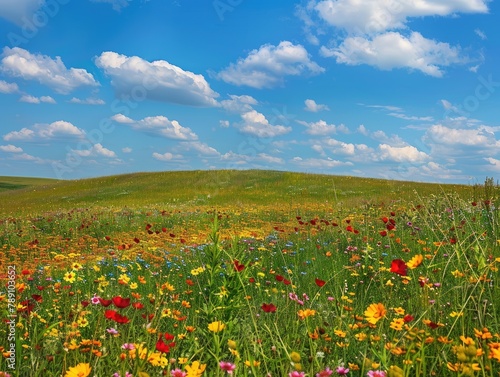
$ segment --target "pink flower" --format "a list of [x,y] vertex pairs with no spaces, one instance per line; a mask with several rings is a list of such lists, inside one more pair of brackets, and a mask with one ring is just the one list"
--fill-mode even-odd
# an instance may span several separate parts
[[236,367],[236,365],[230,362],[221,361],[219,364],[220,368],[225,371],[229,374],[232,375]]
[[290,372],[288,376],[291,377],[303,377],[305,376],[305,372],[293,371],[294,372]]
[[333,374],[333,372],[328,366],[326,369],[316,374],[316,377],[327,377]]
[[172,370],[170,374],[171,374],[172,377],[186,377],[187,375],[187,373],[182,371],[182,370],[177,368],[177,369]]
[[135,345],[132,343],[124,343],[121,347],[122,349],[127,350],[133,350],[135,349]]
[[347,375],[348,371],[349,373],[349,368],[345,368],[344,366],[339,366],[338,368],[337,366],[336,373],[339,375]]
[[374,371],[369,370],[367,374],[368,377],[386,377],[386,373],[383,371],[378,370]]

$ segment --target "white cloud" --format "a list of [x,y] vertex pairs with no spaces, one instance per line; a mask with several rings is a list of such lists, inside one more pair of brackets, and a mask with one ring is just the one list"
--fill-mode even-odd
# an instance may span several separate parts
[[306,99],[305,102],[306,107],[305,108],[306,111],[315,112],[326,110],[329,110],[328,106],[323,104],[317,104],[314,100],[310,99]]
[[421,0],[417,1],[411,0],[386,1],[378,0],[323,0],[317,2],[314,8],[320,18],[332,26],[343,29],[352,34],[369,34],[378,33],[393,29],[404,28],[410,17],[440,16],[447,16],[459,13],[484,13],[488,12],[487,0],[449,0],[445,1],[427,0]]
[[198,152],[199,154],[207,156],[219,156],[220,154],[215,148],[211,147],[205,143],[204,143],[197,141],[186,141],[188,142],[184,142],[180,143],[179,148],[182,150],[188,151],[193,150]]
[[323,46],[320,50],[324,56],[335,57],[337,63],[352,65],[368,64],[383,70],[391,70],[395,68],[407,68],[420,71],[430,76],[439,77],[443,75],[442,67],[457,63],[465,63],[467,59],[461,56],[459,47],[453,47],[448,44],[424,38],[419,32],[412,32],[408,38],[397,32],[388,32],[383,34],[376,35],[373,39],[357,36],[347,37],[338,48],[329,49]]
[[313,122],[297,121],[298,123],[303,125],[307,128],[306,133],[313,135],[324,135],[333,134],[338,132],[347,133],[349,132],[348,128],[342,124],[338,125],[330,124],[323,120],[316,121],[318,122]]
[[43,103],[56,104],[56,102],[53,97],[47,96],[36,97],[29,95],[23,95],[19,100],[20,102],[24,102],[28,103],[37,104]]
[[228,128],[230,126],[230,122],[227,120],[220,120],[219,123],[222,128]]
[[429,159],[429,155],[424,152],[419,151],[418,149],[412,146],[397,147],[393,147],[387,144],[379,145],[380,156],[379,156],[381,160],[389,160],[397,162],[423,162]]
[[124,147],[123,149],[122,147],[122,152],[125,153],[131,153],[133,151],[132,148],[128,147]]
[[490,165],[487,167],[491,169],[489,170],[493,170],[499,172],[500,172],[500,160],[492,158],[493,157],[487,157],[489,158],[484,158]]
[[75,137],[79,138],[85,136],[85,131],[75,126],[69,122],[64,121],[57,121],[50,124],[36,124],[31,128],[23,128],[19,131],[12,131],[3,136],[4,141],[16,140],[25,141],[31,141],[39,139],[52,139],[60,137]]
[[252,105],[257,105],[258,101],[254,98],[248,95],[240,95],[242,96],[234,95],[229,95],[230,99],[221,101],[220,104],[225,110],[236,113],[242,113],[250,111],[253,109]]
[[474,31],[476,35],[478,35],[482,40],[486,40],[487,38],[486,34],[481,30],[476,28]]
[[105,103],[105,101],[101,99],[95,98],[80,99],[75,97],[72,98],[72,99],[67,102],[78,104],[98,105],[104,105]]
[[285,163],[285,161],[281,158],[269,155],[270,154],[263,153],[259,153],[257,156],[257,158],[263,162],[271,164],[280,164],[280,165]]
[[437,124],[430,127],[424,136],[424,140],[434,143],[452,146],[462,145],[463,146],[472,146],[479,147],[500,148],[500,141],[496,140],[494,132],[493,132],[486,127],[479,127],[474,129],[452,128],[439,124]]
[[169,152],[162,154],[156,152],[152,154],[153,158],[160,161],[169,161],[182,159],[183,156],[179,154],[173,154]]
[[156,135],[171,139],[182,140],[195,140],[199,137],[189,128],[181,126],[177,120],[170,120],[164,116],[157,116],[147,117],[141,120],[136,121],[121,114],[116,114],[110,118],[119,123],[130,125],[132,129],[149,134]]
[[102,146],[103,145],[99,143],[92,145],[92,148],[88,149],[82,149],[74,150],[74,149],[71,151],[78,155],[84,157],[91,157],[91,156],[95,157],[100,156],[108,158],[114,158],[116,157],[116,153]]
[[59,93],[66,94],[81,86],[98,86],[99,84],[95,81],[93,76],[84,69],[71,68],[67,69],[59,56],[54,59],[48,56],[39,54],[32,54],[26,50],[18,47],[13,48],[5,47],[3,51],[0,69],[3,73],[13,77],[19,77],[28,80],[34,80],[53,89]]
[[324,69],[311,60],[307,50],[301,45],[295,45],[288,41],[283,41],[277,46],[267,44],[262,46],[257,50],[252,50],[245,59],[238,59],[237,63],[232,63],[225,69],[220,72],[217,77],[228,83],[240,86],[242,85],[260,89],[273,87],[284,84],[284,78],[287,76],[297,76],[306,74],[313,75],[324,72]]
[[51,162],[38,157],[37,157],[30,155],[26,153],[17,153],[13,155],[12,155],[11,159],[15,160],[32,162],[34,163],[41,164]]
[[112,78],[111,82],[117,94],[144,96],[148,99],[185,105],[204,107],[213,107],[218,105],[216,98],[220,95],[213,91],[203,75],[193,73],[182,69],[163,60],[150,62],[136,56],[129,57],[112,52],[103,52],[95,61],[96,65]]
[[17,84],[15,83],[9,83],[3,80],[0,80],[0,93],[8,94],[13,93],[17,93],[19,90],[19,88]]
[[271,125],[264,115],[254,110],[248,112],[241,115],[243,122],[240,128],[241,132],[264,138],[280,136],[289,133],[292,129],[291,127],[287,127],[280,125]]
[[294,157],[290,162],[302,168],[307,169],[316,169],[335,168],[341,166],[351,166],[354,165],[350,162],[345,162],[328,158],[329,159],[308,158],[304,159],[300,157]]
[[0,17],[19,25],[22,25],[25,18],[30,20],[32,17],[34,12],[38,10],[43,3],[39,0],[2,0],[0,3]]
[[0,145],[0,150],[4,152],[13,153],[19,153],[23,152],[23,149],[10,144],[8,145]]

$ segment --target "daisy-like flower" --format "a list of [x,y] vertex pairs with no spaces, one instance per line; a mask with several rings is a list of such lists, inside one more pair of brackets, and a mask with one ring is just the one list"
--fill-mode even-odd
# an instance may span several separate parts
[[374,370],[369,370],[367,374],[368,377],[386,377],[386,373],[384,371],[378,370],[372,371]]
[[76,278],[76,274],[72,271],[68,272],[66,272],[63,279],[67,282],[72,283],[74,282]]
[[202,364],[201,365],[199,361],[193,361],[192,365],[188,365],[184,368],[187,372],[187,373],[186,377],[200,377],[204,372],[206,368],[206,364]]
[[416,255],[407,262],[406,264],[408,268],[413,269],[417,268],[422,262],[423,261],[423,257],[420,253],[419,255]]
[[[376,304],[372,304],[365,310],[364,314],[367,321],[372,324],[376,324],[379,320],[385,316],[387,312],[384,305],[382,303],[378,303]],[[379,376],[374,376],[377,377]]]
[[109,328],[105,330],[107,331],[107,332],[112,335],[117,335],[120,333],[114,328]]
[[222,361],[218,363],[221,369],[227,372],[227,374],[232,375],[234,370],[236,369],[236,365],[230,362]]
[[171,374],[172,377],[186,377],[187,375],[187,373],[183,371],[182,370],[177,368],[178,369],[171,370],[170,374]]
[[224,330],[225,326],[225,325],[223,322],[219,321],[215,321],[211,323],[208,326],[209,331],[216,333],[221,331]]
[[97,305],[100,304],[100,300],[101,298],[95,294],[94,295],[91,299],[92,300],[90,300],[93,305]]
[[89,363],[81,363],[71,368],[66,372],[66,373],[64,377],[85,377],[89,376],[91,372],[91,368]]

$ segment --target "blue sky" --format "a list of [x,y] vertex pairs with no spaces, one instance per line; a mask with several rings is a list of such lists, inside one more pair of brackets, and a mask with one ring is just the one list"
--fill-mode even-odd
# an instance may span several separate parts
[[198,1],[167,0],[0,0],[0,175],[29,176],[71,179],[144,171],[211,169],[269,169],[447,183],[482,183],[486,177],[500,176],[500,56],[498,16],[500,7],[496,1],[476,0],[364,0],[314,0],[292,1],[233,0]]

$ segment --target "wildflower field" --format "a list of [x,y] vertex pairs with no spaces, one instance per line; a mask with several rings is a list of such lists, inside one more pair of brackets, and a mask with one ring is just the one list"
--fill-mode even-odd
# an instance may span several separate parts
[[189,193],[196,183],[171,179],[178,187],[169,192],[168,174],[155,190],[136,182],[133,186],[94,184],[92,191],[77,191],[77,187],[89,189],[90,181],[62,183],[57,182],[0,192],[0,353],[0,376],[44,377],[251,376],[368,376],[372,377],[455,376],[500,376],[500,187],[488,178],[483,185],[455,187],[392,182],[388,191],[385,182],[339,178],[335,186],[326,177],[292,177],[269,172],[248,172],[257,175],[236,190],[230,179],[213,184],[208,192]]

